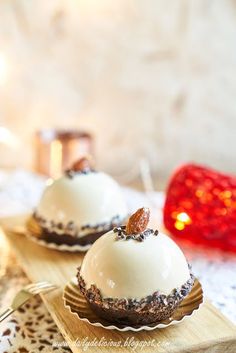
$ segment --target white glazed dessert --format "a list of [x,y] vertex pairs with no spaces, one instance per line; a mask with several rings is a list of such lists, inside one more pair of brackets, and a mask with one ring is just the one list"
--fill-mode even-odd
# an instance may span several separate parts
[[[192,288],[193,280],[187,261],[183,253],[174,241],[164,234],[150,229],[143,228],[136,233],[134,227],[127,234],[127,227],[122,226],[108,232],[95,242],[86,255],[78,274],[78,280],[81,291],[97,314],[110,321],[129,324],[148,323],[158,321],[170,316],[175,309]],[[140,221],[138,215],[148,213],[147,209],[139,209],[136,214],[136,222]]]
[[76,226],[80,228],[85,225],[89,224],[93,226],[102,223],[109,223],[114,216],[119,216],[122,220],[127,214],[127,210],[118,184],[107,174],[100,172],[78,175],[71,178],[66,177],[68,176],[63,176],[55,181],[45,189],[43,195],[37,208],[37,214],[43,218],[48,220],[52,220],[56,223],[68,224],[69,222],[73,220]]
[[167,295],[171,292],[173,288],[178,288],[189,279],[190,275],[187,261],[183,253],[173,240],[164,234],[160,233],[156,236],[149,236],[144,242],[138,242],[134,240],[122,241],[117,241],[117,235],[114,231],[110,231],[95,242],[93,247],[87,253],[82,264],[80,273],[84,280],[87,288],[94,284],[99,288],[103,297],[122,298],[133,298],[140,299],[157,291]]
[[127,217],[127,210],[125,202],[119,186],[110,176],[104,173],[94,171],[86,164],[78,169],[78,161],[77,167],[68,171],[64,175],[47,186],[43,194],[34,214],[34,218],[44,231],[42,236],[47,236],[47,240],[52,239],[53,242],[67,243],[71,244],[76,243],[83,245],[93,241],[99,236],[120,223]]

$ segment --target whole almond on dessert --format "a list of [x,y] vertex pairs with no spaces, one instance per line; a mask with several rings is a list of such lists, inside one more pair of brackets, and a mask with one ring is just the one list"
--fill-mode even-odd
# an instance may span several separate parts
[[77,161],[72,165],[71,170],[77,172],[75,171],[79,171],[90,170],[91,169],[91,165],[89,160],[85,157],[83,157]]
[[145,231],[149,222],[150,216],[150,212],[149,208],[144,208],[144,207],[139,209],[130,217],[126,226],[126,233],[129,234],[137,234],[141,233]]

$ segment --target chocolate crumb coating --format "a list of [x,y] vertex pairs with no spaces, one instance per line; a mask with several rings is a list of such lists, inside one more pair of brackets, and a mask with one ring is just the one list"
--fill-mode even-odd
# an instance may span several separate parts
[[103,298],[100,291],[95,285],[91,285],[87,290],[86,284],[80,273],[80,267],[77,274],[78,284],[81,292],[94,312],[99,316],[107,321],[124,325],[142,325],[161,322],[161,321],[170,317],[175,310],[192,289],[194,282],[194,277],[190,270],[190,279],[179,288],[174,288],[170,294],[166,295],[157,291],[141,299],[129,298]]
[[93,169],[88,169],[77,171],[71,170],[69,169],[64,172],[65,174],[68,178],[73,179],[75,176],[80,175],[85,175],[93,173],[97,173],[97,171]]
[[58,233],[53,232],[49,232],[45,229],[44,229],[41,234],[40,238],[37,238],[45,241],[48,243],[53,243],[59,245],[67,245],[72,246],[76,245],[85,246],[91,244],[92,244],[102,235],[107,231],[104,231],[91,233],[79,238],[66,234],[62,234],[58,235]]
[[53,243],[59,245],[65,244],[73,246],[74,245],[78,245],[85,246],[94,243],[100,236],[109,231],[119,224],[120,224],[124,221],[118,215],[113,217],[110,222],[106,223],[101,223],[94,225],[86,224],[78,228],[73,221],[68,222],[67,224],[57,223],[53,221],[48,221],[37,214],[35,211],[32,216],[32,221],[36,223],[40,230],[37,234],[30,230],[30,225],[28,228],[31,235],[36,237],[49,243]]
[[114,233],[117,233],[117,240],[118,240],[122,239],[127,240],[131,239],[136,240],[141,242],[145,240],[148,236],[152,235],[156,236],[160,233],[159,232],[158,230],[149,229],[149,228],[142,232],[138,234],[127,234],[126,230],[126,226],[118,226],[120,227],[115,227],[113,230]]

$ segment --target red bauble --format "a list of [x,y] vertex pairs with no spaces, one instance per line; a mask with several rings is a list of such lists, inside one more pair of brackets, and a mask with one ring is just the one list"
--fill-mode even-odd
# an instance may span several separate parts
[[164,222],[165,226],[172,234],[180,239],[187,239],[193,242],[232,251],[236,251],[236,178],[231,176],[225,175],[216,171],[200,166],[189,164],[183,166],[176,171],[169,182],[164,209]]

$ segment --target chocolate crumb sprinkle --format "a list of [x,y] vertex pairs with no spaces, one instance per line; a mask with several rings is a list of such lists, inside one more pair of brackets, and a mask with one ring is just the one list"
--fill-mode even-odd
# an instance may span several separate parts
[[142,242],[149,236],[152,235],[156,236],[160,233],[159,232],[158,230],[147,229],[139,234],[127,234],[125,226],[118,226],[120,227],[115,227],[113,230],[113,232],[117,234],[116,240],[122,240],[120,239],[128,240],[132,239],[137,241]]
[[[81,236],[81,234],[88,234],[92,233],[96,231],[103,231],[105,232],[111,229],[125,220],[118,215],[113,216],[109,222],[105,223],[99,223],[94,225],[90,224],[86,224],[79,227],[72,220],[65,224],[61,222],[55,222],[52,220],[47,220],[38,214],[35,210],[32,216],[35,221],[36,221],[43,231],[45,230],[48,232],[54,232],[60,235],[67,234],[72,236],[77,237]],[[120,234],[124,227],[118,227],[122,230],[117,230],[118,234]]]
[[131,298],[133,299],[121,298],[117,298],[103,297],[99,289],[94,284],[87,288],[85,282],[80,273],[80,266],[78,269],[77,278],[79,287],[81,292],[90,303],[96,302],[102,308],[117,310],[133,310],[137,312],[144,311],[150,311],[154,312],[167,307],[168,306],[175,306],[186,297],[186,296],[191,290],[193,286],[195,279],[194,275],[192,274],[190,265],[189,264],[190,273],[190,277],[182,286],[178,288],[174,288],[168,296],[158,291],[141,299]]

